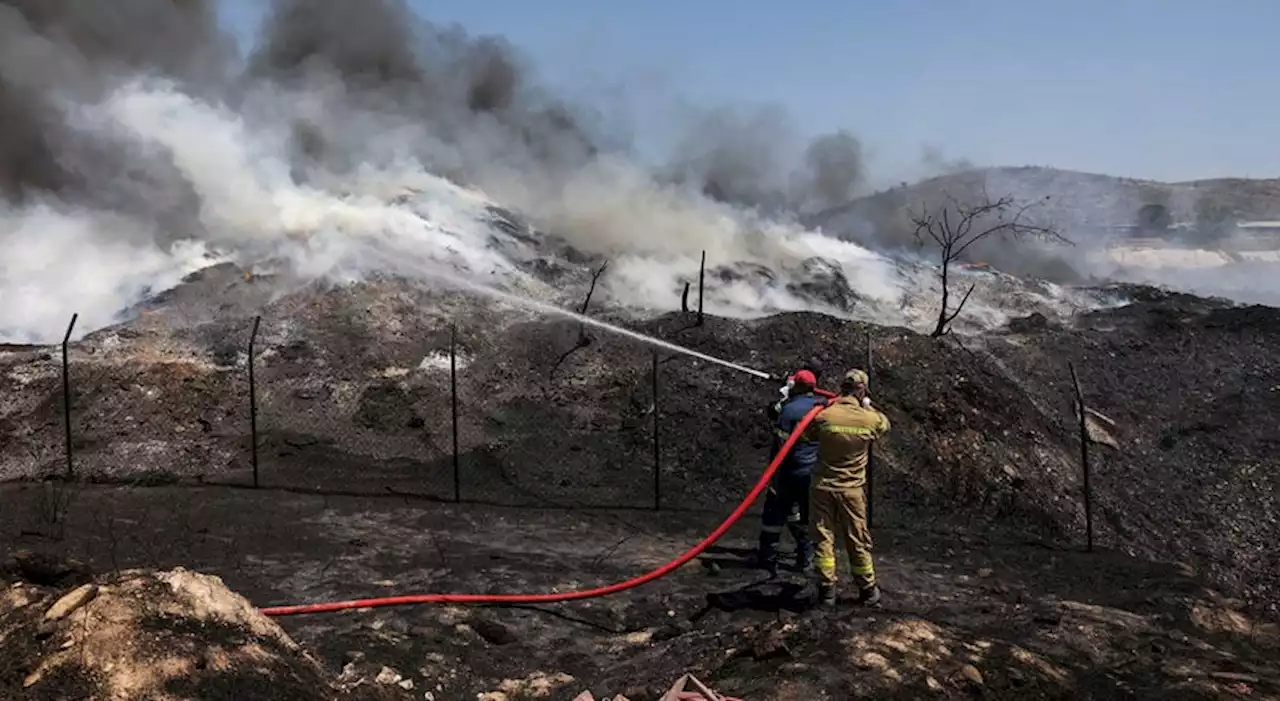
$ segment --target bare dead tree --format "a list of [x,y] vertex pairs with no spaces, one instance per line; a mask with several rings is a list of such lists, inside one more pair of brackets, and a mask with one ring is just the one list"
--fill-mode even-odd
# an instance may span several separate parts
[[[593,272],[590,285],[580,310],[580,314],[585,316],[588,310],[588,307],[597,285],[598,281],[608,267],[609,262],[605,261],[598,269]],[[585,323],[580,323],[579,345],[585,345],[584,340],[587,334]]]
[[[592,340],[588,333],[585,322],[580,322],[578,335],[575,344],[558,358],[549,373],[549,377],[553,378],[560,367],[575,352],[591,345]],[[580,315],[585,316],[588,310],[589,305],[600,278],[608,268],[609,261],[605,261],[600,267],[593,272],[589,288],[580,309]]]
[[941,301],[937,322],[930,336],[940,337],[949,333],[951,323],[957,318],[974,289],[973,284],[968,288],[954,309],[950,309],[950,269],[975,243],[993,237],[1015,239],[1034,238],[1059,243],[1071,243],[1054,228],[1032,221],[1026,212],[1049,198],[1021,205],[1011,195],[992,200],[985,192],[976,203],[964,203],[948,195],[948,203],[935,213],[924,209],[910,214],[910,221],[914,225],[917,244],[924,245],[930,240],[938,247],[940,261]]

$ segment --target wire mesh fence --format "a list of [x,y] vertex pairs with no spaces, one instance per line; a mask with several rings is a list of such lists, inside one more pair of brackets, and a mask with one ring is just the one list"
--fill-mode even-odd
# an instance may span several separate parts
[[[350,312],[339,324],[316,328],[291,317],[225,320],[183,333],[119,327],[58,348],[25,348],[25,362],[6,365],[14,390],[0,415],[0,434],[8,439],[0,455],[0,478],[38,477],[137,484],[182,481],[330,494],[395,495],[440,501],[515,506],[622,509],[706,509],[736,502],[769,457],[769,430],[761,416],[756,434],[749,435],[740,396],[724,396],[682,356],[656,353],[650,347],[600,339],[596,350],[581,353],[586,333],[574,322],[538,322],[539,336],[498,337],[483,323],[430,323],[398,335],[361,336],[375,322]],[[1091,533],[1089,455],[1082,450],[1082,495],[1086,508],[1086,540]],[[877,487],[870,473],[869,503],[893,484]],[[1080,429],[1082,443],[1094,441],[1093,430]]]
[[663,473],[679,467],[662,464],[666,453],[661,443],[663,358],[646,348],[636,347],[630,357],[601,359],[616,382],[602,389],[587,385],[556,365],[544,382],[513,382],[511,373],[528,370],[478,358],[467,346],[476,336],[449,324],[421,341],[423,351],[414,364],[369,348],[357,358],[298,333],[292,320],[259,319],[246,323],[241,341],[224,343],[208,353],[181,352],[140,343],[124,348],[115,336],[71,343],[72,327],[58,353],[42,355],[39,376],[26,383],[24,425],[10,432],[22,445],[5,459],[26,476],[133,484],[191,480],[206,484],[354,495],[396,494],[441,501],[578,508],[654,508],[681,505],[681,498],[663,500]]

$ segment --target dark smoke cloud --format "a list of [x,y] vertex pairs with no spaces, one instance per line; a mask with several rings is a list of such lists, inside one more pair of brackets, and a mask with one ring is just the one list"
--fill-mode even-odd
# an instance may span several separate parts
[[382,87],[404,83],[416,90],[423,90],[426,77],[416,50],[415,27],[417,20],[405,3],[398,0],[371,0],[359,3],[348,0],[276,0],[263,28],[260,43],[249,62],[249,73],[256,77],[290,80],[305,78],[309,73],[320,70],[332,71],[350,87]]
[[805,152],[802,170],[797,174],[798,190],[793,191],[793,207],[802,213],[819,211],[847,203],[855,197],[865,180],[865,169],[863,149],[860,141],[848,131],[840,130],[835,133],[819,136],[810,143]]
[[[217,25],[215,0],[0,0],[0,115],[6,128],[0,136],[0,193],[14,201],[34,193],[56,193],[64,199],[162,220],[166,227],[182,226],[195,208],[194,194],[167,164],[101,134],[89,135],[67,126],[63,105],[98,101],[120,80],[142,74],[174,80],[187,92],[236,104],[266,80],[310,95],[327,95],[322,107],[297,117],[294,126],[295,176],[305,180],[316,172],[345,172],[368,159],[368,139],[396,130],[418,130],[424,137],[415,144],[406,139],[395,147],[452,177],[475,182],[499,169],[523,175],[573,173],[604,152],[627,152],[631,142],[620,126],[538,88],[527,61],[502,37],[468,35],[462,28],[438,26],[417,16],[404,0],[273,0],[256,47],[241,73],[234,42]],[[775,215],[811,212],[849,201],[865,178],[861,144],[847,131],[824,135],[804,145],[782,109],[767,107],[752,110],[710,109],[690,119],[682,143],[658,177],[688,184],[714,200]]]
[[520,70],[511,58],[513,51],[505,41],[496,38],[482,37],[469,46],[464,58],[465,73],[471,77],[467,93],[467,106],[474,113],[499,113],[512,109],[516,91],[521,82]]
[[[145,74],[176,80],[193,92],[204,92],[224,86],[234,68],[234,42],[219,29],[213,0],[0,0],[0,125],[0,196],[17,201],[42,193],[101,206],[119,204],[128,188],[113,188],[109,199],[93,184],[101,177],[120,179],[155,172],[156,163],[140,169],[134,162],[139,155],[101,137],[92,137],[68,127],[65,105],[98,100],[119,78]],[[132,203],[154,212],[156,202],[166,200],[152,193]]]
[[56,161],[48,138],[57,119],[53,109],[43,101],[36,90],[0,81],[0,124],[4,125],[0,133],[0,195],[22,200],[28,191],[52,191],[61,188],[68,178]]
[[694,187],[713,200],[757,210],[769,215],[803,215],[847,203],[856,196],[866,177],[862,144],[850,133],[843,130],[815,137],[804,147],[786,112],[779,107],[764,107],[756,110],[709,109],[693,119],[676,146],[675,154],[666,168],[668,178]]
[[675,145],[674,152],[666,168],[667,178],[694,187],[713,200],[773,213],[785,209],[789,203],[787,174],[790,169],[791,144],[795,141],[794,130],[785,112],[775,106],[748,111],[725,108],[713,109],[694,115]]
[[[590,132],[587,114],[537,89],[527,63],[503,37],[471,36],[459,27],[440,27],[416,16],[403,0],[275,0],[248,69],[250,78],[271,80],[303,90],[332,82],[342,86],[344,107],[353,105],[382,122],[397,118],[427,129],[430,142],[447,145],[450,157],[445,164],[431,149],[413,155],[457,178],[472,179],[495,161],[509,162],[521,168],[560,168],[580,165],[597,152],[603,135]],[[336,120],[330,125],[309,124],[300,126],[300,146],[312,162],[324,159],[326,167],[340,170],[358,160],[346,153],[353,140],[345,137],[350,120]]]
[[108,2],[93,0],[3,0],[2,4],[17,11],[36,32],[64,46],[71,47],[101,74],[126,70],[154,72],[193,83],[205,84],[226,78],[235,44],[218,27],[215,0],[115,0]]

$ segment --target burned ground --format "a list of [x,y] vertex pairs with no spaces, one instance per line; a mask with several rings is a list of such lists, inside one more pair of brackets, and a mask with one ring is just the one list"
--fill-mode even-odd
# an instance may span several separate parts
[[[652,350],[623,337],[460,296],[426,292],[395,281],[281,294],[267,279],[215,271],[167,296],[132,323],[94,333],[71,347],[74,467],[98,487],[47,482],[22,486],[27,511],[13,538],[75,540],[81,527],[96,532],[80,556],[157,567],[183,565],[217,573],[257,603],[358,596],[365,587],[502,590],[612,582],[666,559],[708,527],[680,525],[728,509],[753,482],[769,453],[763,408],[776,397],[776,386],[692,357],[659,352],[661,520],[630,516],[654,505]],[[890,571],[911,604],[883,620],[953,651],[1010,623],[986,618],[990,591],[948,614],[914,568],[952,564],[961,541],[979,569],[999,571],[1004,551],[1024,559],[1014,579],[1037,600],[1070,599],[1148,619],[1239,596],[1229,607],[1266,619],[1277,616],[1276,432],[1280,381],[1274,351],[1280,311],[1127,288],[1135,303],[1065,321],[1032,315],[996,333],[941,339],[803,312],[742,321],[673,314],[644,321],[609,312],[598,317],[743,365],[781,374],[806,357],[823,360],[826,386],[845,367],[863,364],[868,334],[874,345],[873,395],[894,424],[892,436],[877,452],[876,528],[889,542]],[[0,416],[0,471],[8,481],[64,472],[58,349],[9,347],[0,356],[6,404]],[[284,536],[290,525],[311,522],[290,504],[388,493],[412,500],[415,520],[437,513],[522,533],[497,551],[435,520],[388,553],[369,533]],[[1058,679],[1032,688],[1047,699],[1121,679],[1137,689],[1153,663],[1145,652],[1101,662],[1046,648],[1049,663],[985,685],[1016,694],[1015,679]],[[1095,530],[1101,554],[1075,554],[1085,538],[1079,461],[1067,360],[1077,365],[1089,406],[1113,420],[1120,452],[1095,447]],[[806,628],[791,644],[796,660],[718,667],[715,678],[740,687],[747,676],[812,667],[808,648],[825,635],[847,635],[850,654],[876,669],[895,656],[868,648],[878,631],[848,620],[831,630]],[[577,646],[579,660],[548,659],[534,666],[617,691],[645,665],[618,662],[638,650],[612,638]],[[239,490],[251,481],[246,354],[252,317],[201,313],[207,295],[266,302],[255,352],[262,493]],[[488,648],[429,615],[420,632],[398,614],[384,619],[406,639],[426,636],[397,661],[399,672],[432,645],[466,655]],[[309,646],[320,645],[335,672],[351,661],[356,675],[374,655],[346,659],[362,621],[351,628],[300,620],[292,630]],[[645,688],[656,688],[710,653],[713,634],[684,625],[655,634],[681,640],[670,665],[655,665]],[[443,668],[419,675],[472,694],[535,669],[467,659],[453,682]],[[677,529],[650,539],[644,555],[624,556],[628,534],[600,526],[575,509],[588,505],[623,509],[613,519]],[[276,533],[284,552],[239,555],[260,536],[220,534],[221,520],[236,524],[245,508],[276,509],[260,532]],[[176,511],[200,537],[120,544],[102,535],[106,523],[126,522],[118,533],[173,519]],[[456,324],[461,495],[471,506],[445,506],[454,495],[448,354]],[[1146,586],[1177,580],[1197,589],[1174,604],[1138,601]],[[614,614],[624,640],[662,616],[656,609]],[[200,517],[194,497],[261,501]],[[1027,642],[996,643],[1000,669],[1026,657]],[[482,512],[498,505],[565,507],[540,521],[524,512]],[[81,509],[98,514],[99,526],[67,525]],[[1060,586],[1080,589],[1049,595],[1053,568],[1064,567]],[[397,529],[376,506],[355,515]],[[916,538],[940,545],[913,561]],[[1113,671],[1111,664],[1143,666],[1137,677]],[[344,558],[379,560],[341,572]],[[115,499],[130,516],[101,515]],[[618,657],[589,661],[596,644]],[[338,541],[351,553],[318,555]],[[393,658],[397,643],[370,644]],[[1109,628],[1104,647],[1124,637]],[[625,597],[607,607],[641,605]],[[686,591],[682,612],[697,598]]]
[[1280,310],[1263,307],[1237,307],[1186,295],[1155,295],[1135,307],[1084,315],[1074,329],[1045,329],[985,336],[981,346],[1008,376],[1018,378],[1030,395],[1066,414],[1071,381],[1065,366],[1072,362],[1079,370],[1088,405],[1115,421],[1119,451],[1095,449],[1099,539],[1113,547],[1180,558],[1205,568],[1213,578],[1238,591],[1248,590],[1254,600],[1278,612],[1280,589],[1273,573],[1280,572],[1280,552],[1270,545],[1280,530],[1280,433],[1275,428],[1280,412]]
[[[1017,532],[972,535],[951,523],[878,528],[878,570],[886,591],[886,606],[878,611],[807,612],[787,583],[764,583],[758,572],[736,566],[735,548],[754,541],[754,524],[743,523],[701,560],[632,593],[556,606],[513,608],[445,606],[397,607],[275,619],[303,648],[314,652],[340,688],[393,695],[412,687],[402,698],[571,698],[584,689],[650,700],[688,670],[724,693],[755,699],[837,699],[865,693],[881,699],[983,695],[989,698],[1268,698],[1280,693],[1277,627],[1244,613],[1241,602],[1217,594],[1185,567],[1153,563],[1111,551],[1090,554],[1023,543]],[[136,565],[168,569],[180,564],[214,574],[259,606],[415,592],[524,592],[595,586],[622,580],[658,565],[706,534],[717,514],[669,513],[658,519],[642,511],[540,509],[441,504],[398,497],[319,496],[213,487],[84,485],[67,515],[67,537],[58,541],[18,535],[39,509],[37,485],[7,485],[0,533],[27,546],[84,560],[107,582]],[[245,632],[204,630],[221,647]],[[39,590],[46,603],[76,585],[72,582]],[[201,632],[165,625],[169,641]]]
[[[1206,567],[1229,588],[1264,605],[1275,604],[1275,554],[1263,545],[1276,535],[1276,435],[1264,417],[1280,415],[1275,345],[1278,311],[1127,290],[1141,299],[1129,306],[1084,315],[1073,325],[1022,323],[997,334],[943,340],[811,314],[786,314],[748,321],[708,318],[703,327],[678,314],[643,322],[615,321],[712,355],[773,372],[785,371],[800,358],[820,357],[830,370],[863,363],[868,333],[874,340],[875,393],[896,428],[879,455],[877,490],[884,524],[959,513],[974,523],[1018,524],[1031,537],[1078,544],[1083,538],[1080,472],[1066,361],[1079,366],[1090,405],[1116,421],[1122,452],[1097,451],[1098,537],[1111,546]],[[264,312],[257,347],[261,479],[268,485],[367,493],[394,491],[450,499],[454,493],[448,356],[451,324],[457,323],[461,492],[465,499],[495,503],[643,506],[653,503],[652,355],[636,342],[589,328],[582,349],[580,326],[386,283],[278,297]],[[74,462],[82,475],[113,480],[194,478],[212,482],[249,482],[247,373],[244,367],[251,319],[193,317],[180,305],[158,307],[134,323],[97,333],[72,348]],[[663,351],[659,358],[661,488],[665,507],[702,509],[730,503],[743,493],[767,456],[769,436],[761,415],[775,388],[710,363]],[[33,348],[6,354],[6,395],[17,399],[0,419],[9,446],[1,459],[8,479],[64,470],[57,354]],[[209,281],[219,294],[263,294],[238,277]]]

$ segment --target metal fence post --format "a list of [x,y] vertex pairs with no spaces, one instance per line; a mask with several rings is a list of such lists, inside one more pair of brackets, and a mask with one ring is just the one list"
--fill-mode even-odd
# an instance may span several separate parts
[[459,439],[459,426],[456,359],[457,355],[457,330],[456,323],[451,325],[450,352],[450,375],[452,430],[452,456],[454,499],[455,503],[461,503]]
[[1086,527],[1086,552],[1093,552],[1092,492],[1091,487],[1091,468],[1089,456],[1089,445],[1090,441],[1087,425],[1087,414],[1082,391],[1076,370],[1073,363],[1068,364],[1074,388],[1076,409],[1079,417],[1079,436],[1081,447],[1081,459],[1083,478],[1084,503]]
[[699,278],[699,288],[697,320],[697,325],[702,325],[704,319],[703,314],[704,287],[705,275],[706,251],[704,249],[701,254],[701,258]]
[[62,342],[61,349],[63,397],[64,431],[67,476],[69,480],[74,477],[71,417],[71,395],[69,369],[69,361],[68,344],[78,318],[78,313],[73,313]]
[[261,317],[255,316],[248,347],[249,392],[250,408],[251,454],[253,477],[253,487],[258,488],[260,484],[259,479],[259,446],[257,426],[257,414],[255,368],[255,345],[260,323]]
[[[868,448],[867,481],[866,486],[867,514],[867,524],[869,528],[874,525],[874,494],[875,474],[874,443],[869,443]],[[872,351],[872,333],[868,328],[866,342],[866,370],[868,378],[868,391],[870,388],[873,375],[872,366],[873,362]]]
[[659,382],[659,357],[658,352],[655,348],[652,353],[652,372],[653,410],[653,483],[654,501],[653,507],[656,512],[661,509],[661,467],[660,434],[660,405]]

